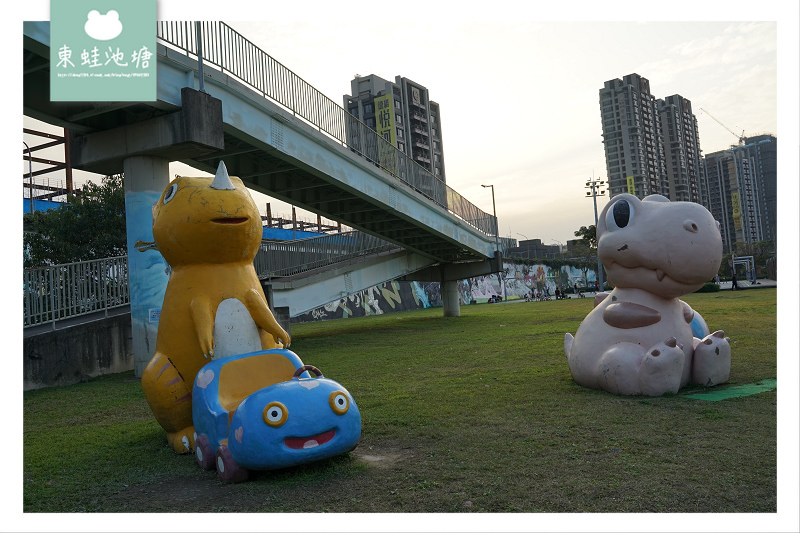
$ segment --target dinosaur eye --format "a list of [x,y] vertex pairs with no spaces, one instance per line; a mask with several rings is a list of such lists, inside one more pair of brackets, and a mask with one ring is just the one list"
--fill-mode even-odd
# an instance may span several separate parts
[[178,189],[178,187],[177,183],[174,183],[169,186],[164,196],[163,203],[164,204],[166,205],[175,195]]
[[288,417],[288,410],[285,405],[279,402],[271,402],[263,409],[263,418],[265,423],[273,427],[278,427],[284,424]]
[[349,408],[349,399],[343,392],[339,391],[335,391],[329,395],[329,402],[332,409],[336,414],[341,415],[345,414]]
[[634,211],[633,207],[629,201],[624,199],[618,201],[607,211],[606,218],[606,225],[609,231],[612,231],[624,228],[630,224],[634,217]]

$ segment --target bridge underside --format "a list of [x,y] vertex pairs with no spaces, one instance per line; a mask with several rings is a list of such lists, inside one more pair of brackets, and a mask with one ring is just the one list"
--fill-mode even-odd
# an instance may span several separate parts
[[[198,78],[196,61],[158,46],[158,100],[154,102],[97,102],[53,103],[49,98],[49,37],[35,35],[42,29],[35,25],[26,27],[24,47],[24,114],[69,130],[72,168],[105,174],[122,172],[125,158],[144,156],[182,162],[212,174],[223,160],[231,175],[240,177],[249,188],[397,244],[406,250],[406,257],[388,272],[388,264],[355,274],[356,270],[341,273],[335,284],[358,290],[355,278],[380,282],[400,276],[412,280],[415,274],[446,283],[453,280],[454,272],[478,275],[497,271],[493,240],[408,185],[296,117],[288,110],[267,100],[221,72],[210,70],[205,74],[205,93],[194,90]],[[320,278],[317,288],[330,282]]]
[[465,248],[457,242],[448,242],[403,213],[392,209],[379,201],[367,197],[359,190],[345,186],[322,175],[318,171],[255,139],[243,140],[240,133],[236,135],[225,131],[225,152],[184,162],[212,173],[222,159],[231,175],[238,176],[252,189],[333,220],[339,221],[353,228],[372,234],[438,261],[479,260],[476,253]]
[[[406,250],[398,249],[394,251],[375,255],[313,271],[306,275],[296,275],[289,277],[264,280],[264,285],[269,285],[273,296],[272,304],[276,307],[289,308],[289,317],[294,317],[361,291],[391,280],[438,282],[443,285],[474,277],[490,274],[502,269],[502,260],[499,254],[491,260],[460,263],[435,263],[426,257]],[[458,301],[446,303],[448,307],[458,307]],[[456,309],[447,309],[448,314],[457,314]]]

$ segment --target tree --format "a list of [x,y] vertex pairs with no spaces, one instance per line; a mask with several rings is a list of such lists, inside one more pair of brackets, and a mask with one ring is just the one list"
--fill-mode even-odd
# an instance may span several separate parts
[[591,224],[589,227],[581,226],[580,229],[574,232],[575,236],[580,238],[572,248],[571,254],[580,260],[575,264],[582,272],[584,287],[589,285],[587,278],[588,270],[597,270],[597,249],[596,226]]
[[87,182],[79,197],[70,196],[66,206],[44,212],[35,212],[24,215],[25,227],[31,231],[25,233],[23,241],[26,252],[24,262],[25,268],[75,262],[124,255],[127,251],[126,238],[124,180],[121,174],[103,177],[101,184]]
[[597,244],[596,227],[594,224],[589,226],[581,226],[580,229],[574,232],[575,236],[580,238],[581,242],[596,253]]

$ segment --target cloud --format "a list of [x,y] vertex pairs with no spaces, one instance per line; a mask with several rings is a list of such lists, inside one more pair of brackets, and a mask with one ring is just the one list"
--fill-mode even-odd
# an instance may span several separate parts
[[84,26],[84,30],[88,36],[94,39],[104,41],[113,39],[120,35],[122,31],[122,24],[119,19],[119,15],[117,11],[113,10],[109,10],[106,15],[102,15],[97,10],[93,10],[88,13],[86,22]]

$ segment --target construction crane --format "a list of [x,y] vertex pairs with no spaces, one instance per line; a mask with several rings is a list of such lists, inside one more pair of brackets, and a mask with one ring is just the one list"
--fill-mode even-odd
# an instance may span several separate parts
[[745,130],[742,131],[741,135],[737,135],[736,133],[706,110],[702,108],[699,109],[704,112],[711,118],[723,127],[737,138],[739,142],[739,145],[743,145],[745,137],[744,136]]

